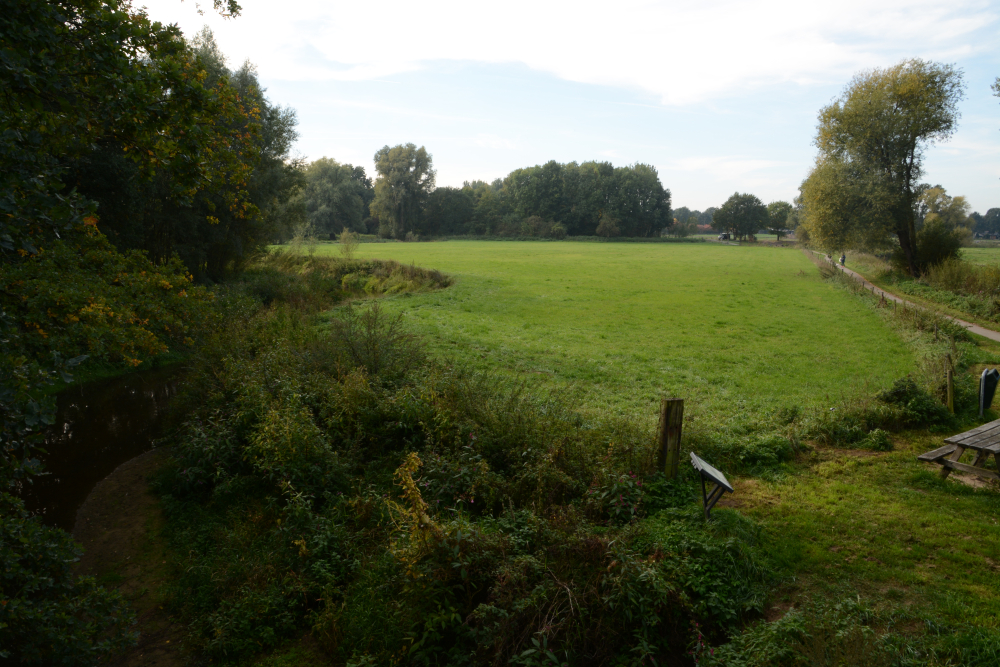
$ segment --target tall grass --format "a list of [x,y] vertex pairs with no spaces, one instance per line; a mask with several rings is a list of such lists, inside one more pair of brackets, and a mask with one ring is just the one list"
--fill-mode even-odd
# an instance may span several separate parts
[[993,298],[1000,295],[1000,266],[996,266],[973,264],[958,258],[950,258],[937,265],[930,267],[924,277],[925,282],[934,287],[964,294]]

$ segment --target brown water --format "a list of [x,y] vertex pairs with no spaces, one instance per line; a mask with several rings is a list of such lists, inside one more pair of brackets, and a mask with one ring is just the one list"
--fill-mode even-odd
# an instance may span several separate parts
[[159,436],[168,404],[177,391],[177,368],[166,368],[147,371],[109,380],[72,387],[57,395],[57,420],[46,439],[47,454],[40,457],[48,474],[38,477],[21,491],[27,508],[39,515],[44,523],[71,531],[79,508],[95,485],[123,463],[153,448],[155,439]]

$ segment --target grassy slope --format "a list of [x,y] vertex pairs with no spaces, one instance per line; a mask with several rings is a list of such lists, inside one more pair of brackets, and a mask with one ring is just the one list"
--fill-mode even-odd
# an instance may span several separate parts
[[[361,246],[363,256],[388,257],[456,274],[458,284],[446,291],[394,300],[439,354],[460,354],[483,366],[498,365],[519,372],[543,372],[560,384],[578,385],[585,405],[651,414],[655,398],[664,393],[692,398],[704,417],[738,400],[761,407],[795,403],[814,406],[850,391],[871,390],[912,369],[912,353],[857,297],[820,280],[814,268],[799,251],[714,245],[646,246],[450,242],[438,244],[396,244]],[[1000,611],[997,587],[1000,503],[994,490],[976,490],[938,477],[935,468],[915,461],[916,454],[939,446],[941,435],[913,435],[897,440],[897,452],[880,454],[822,448],[796,461],[794,473],[776,481],[741,479],[735,495],[725,499],[768,526],[776,560],[793,576],[784,592],[793,599],[806,593],[863,594],[892,608],[929,611],[955,623],[993,627]]]
[[[584,406],[652,419],[659,396],[676,395],[687,398],[686,413],[699,420],[729,411],[738,404],[751,411],[796,404],[806,407],[821,406],[860,389],[871,391],[908,372],[914,364],[911,352],[868,308],[819,279],[814,267],[798,251],[710,244],[673,245],[482,242],[360,245],[360,256],[385,257],[454,274],[458,284],[442,292],[387,299],[386,305],[407,310],[411,324],[426,337],[434,352],[447,356],[457,354],[482,367],[499,367],[550,379],[558,386],[575,388]],[[321,246],[319,252],[336,252],[338,246]]]

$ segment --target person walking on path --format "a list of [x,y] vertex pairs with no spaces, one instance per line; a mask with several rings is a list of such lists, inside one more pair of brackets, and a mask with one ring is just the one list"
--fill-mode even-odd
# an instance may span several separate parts
[[841,266],[845,266],[846,258],[846,253],[842,253],[842,255],[840,259],[840,262]]

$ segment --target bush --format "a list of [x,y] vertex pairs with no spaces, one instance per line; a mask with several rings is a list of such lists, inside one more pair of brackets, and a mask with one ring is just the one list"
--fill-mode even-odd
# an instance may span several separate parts
[[905,425],[913,427],[943,425],[952,423],[953,418],[944,405],[918,386],[912,378],[906,377],[896,381],[891,388],[877,395],[877,399],[887,404],[897,406],[903,409]]
[[415,337],[404,331],[402,323],[402,312],[393,317],[384,314],[378,302],[373,302],[368,308],[361,310],[349,305],[341,309],[331,321],[331,335],[336,348],[340,351],[344,364],[349,367],[363,368],[370,377],[392,382],[398,381],[425,362],[425,356]]
[[[307,302],[296,308],[275,301],[269,308],[241,296],[237,308],[256,303],[256,311],[230,318],[192,363],[197,372],[185,398],[193,413],[172,438],[176,467],[160,483],[178,573],[172,594],[174,608],[192,627],[192,645],[217,662],[246,662],[311,626],[335,662],[358,664],[528,664],[551,653],[568,662],[668,661],[679,654],[692,620],[718,633],[760,610],[769,577],[757,525],[723,509],[707,525],[695,500],[695,477],[688,467],[671,483],[652,473],[655,452],[651,432],[633,423],[580,416],[569,401],[500,375],[476,373],[421,360],[419,343],[377,307],[342,309],[328,336],[315,326]],[[775,464],[790,452],[788,439],[749,435],[739,452],[749,466]]]
[[995,297],[1000,294],[1000,267],[971,264],[956,257],[950,257],[937,264],[929,267],[923,278],[930,286],[963,294]]
[[876,428],[869,433],[863,442],[863,446],[874,451],[881,452],[893,451],[894,447],[888,433],[881,429]]
[[[966,230],[952,227],[941,221],[936,220],[927,223],[916,233],[916,247],[914,259],[918,273],[924,274],[930,267],[940,264],[945,261],[957,257],[967,234]],[[897,247],[893,254],[893,263],[902,273],[909,273],[909,263],[901,248]]]

